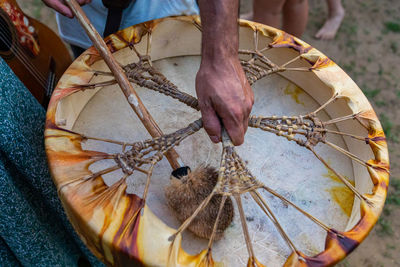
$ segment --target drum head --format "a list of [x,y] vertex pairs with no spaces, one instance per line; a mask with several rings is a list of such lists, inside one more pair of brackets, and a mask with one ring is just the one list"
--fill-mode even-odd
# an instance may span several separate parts
[[[265,201],[264,210],[256,204],[250,192],[241,195],[253,258],[250,259],[271,266],[306,264],[330,265],[337,262],[353,250],[367,235],[379,217],[387,192],[389,163],[386,141],[380,124],[370,104],[355,83],[334,63],[321,53],[307,44],[281,31],[256,23],[240,21],[240,58],[254,92],[255,102],[252,112],[252,121],[245,138],[245,143],[235,149],[251,172],[265,187],[258,188],[259,199]],[[196,266],[200,263],[212,264],[210,251],[206,251],[209,241],[196,236],[189,231],[177,232],[182,223],[167,204],[165,189],[171,182],[171,167],[165,158],[155,164],[145,204],[141,198],[147,182],[147,175],[139,170],[129,175],[116,164],[115,155],[126,152],[133,143],[151,138],[110,75],[109,70],[94,48],[90,48],[73,63],[61,79],[49,105],[45,136],[46,149],[52,174],[67,215],[82,239],[95,255],[110,265],[142,264],[150,266]],[[161,73],[182,92],[195,96],[195,78],[200,62],[201,27],[197,17],[177,17],[157,20],[131,27],[107,38],[106,42],[119,63],[125,65],[138,62],[141,55],[150,56],[152,68]],[[133,81],[134,87],[142,101],[164,133],[171,133],[186,126],[201,116],[200,112],[170,97],[151,90]],[[220,240],[214,242],[212,248],[213,263],[228,266],[243,266],[249,263],[249,250],[244,238],[240,212],[236,206],[234,219]],[[221,144],[213,144],[203,129],[181,141],[175,149],[184,163],[192,168],[207,165],[219,167],[222,153]],[[293,128],[300,118],[306,120],[299,129]],[[315,144],[306,141],[317,140]],[[315,134],[317,130],[324,134]]]

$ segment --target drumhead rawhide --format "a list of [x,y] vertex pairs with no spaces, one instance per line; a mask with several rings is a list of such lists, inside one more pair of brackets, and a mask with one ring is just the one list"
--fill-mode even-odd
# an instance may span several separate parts
[[[255,102],[244,143],[233,154],[210,141],[199,123],[190,124],[201,117],[196,105],[194,80],[200,61],[201,27],[198,17],[176,17],[157,20],[130,27],[106,38],[106,42],[117,60],[123,66],[144,104],[164,133],[169,134],[165,139],[151,139],[119,89],[106,65],[94,48],[90,48],[74,61],[62,77],[52,97],[48,109],[45,136],[45,145],[51,171],[65,210],[73,226],[90,250],[106,264],[120,266],[143,264],[147,266],[212,266],[222,264],[226,266],[283,266],[321,266],[332,265],[342,259],[363,241],[378,219],[386,197],[389,178],[389,163],[386,139],[376,115],[363,93],[345,72],[323,54],[302,41],[277,29],[244,20],[240,21],[240,60],[255,93]],[[218,168],[221,177],[226,176],[226,169],[219,168],[222,152],[224,165],[233,162],[244,169],[239,177],[246,176],[250,185],[238,194],[222,190],[236,202],[233,220],[220,239],[213,242],[194,236],[177,218],[167,203],[165,189],[170,183],[171,167],[160,151],[174,146],[184,163],[192,168],[208,165]],[[142,199],[145,190],[147,195],[146,202]]]

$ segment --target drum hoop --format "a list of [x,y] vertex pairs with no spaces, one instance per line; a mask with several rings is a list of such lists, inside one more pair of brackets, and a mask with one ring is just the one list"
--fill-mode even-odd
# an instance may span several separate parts
[[[296,51],[300,56],[311,64],[310,70],[326,85],[331,88],[333,93],[346,100],[352,111],[361,115],[356,118],[368,132],[369,140],[375,140],[368,143],[374,155],[368,162],[381,168],[367,167],[373,185],[372,193],[364,195],[370,203],[359,202],[361,215],[356,224],[345,232],[341,238],[328,234],[325,250],[316,256],[307,258],[307,263],[317,263],[323,265],[331,265],[342,259],[363,241],[377,221],[385,203],[389,180],[389,165],[387,143],[382,127],[375,113],[362,92],[346,73],[342,70],[332,61],[320,52],[306,43],[281,31],[268,26],[240,19],[239,24],[242,29],[257,31],[263,35],[273,39],[272,46],[289,48]],[[68,96],[80,91],[79,87],[71,86],[71,80],[80,84],[89,83],[94,74],[86,72],[92,65],[101,59],[95,48],[91,47],[82,54],[68,69],[60,80],[52,96],[47,112],[45,132],[45,141],[46,151],[52,176],[67,214],[76,230],[93,253],[104,261],[110,263],[104,255],[108,253],[103,246],[111,246],[111,244],[102,245],[95,242],[93,236],[99,234],[99,230],[84,227],[75,222],[84,223],[77,215],[83,208],[73,201],[70,194],[74,187],[65,183],[67,179],[73,179],[74,172],[70,176],[65,166],[78,159],[86,165],[75,171],[81,175],[90,173],[87,166],[96,161],[90,158],[101,157],[101,152],[91,152],[82,150],[80,137],[71,131],[62,129],[63,122],[57,121],[57,114],[60,101]],[[199,27],[200,21],[198,16],[182,16],[159,19],[129,27],[110,36],[105,39],[108,46],[113,53],[140,42],[144,36],[166,22],[173,22],[186,23],[190,26]],[[128,251],[120,251],[140,261],[141,257],[138,253],[139,239],[137,235],[131,235],[134,239]],[[125,205],[137,210],[142,207],[141,200],[135,196],[127,196]],[[69,159],[59,153],[62,142],[66,142],[75,150],[72,158],[70,154]],[[192,256],[193,261],[201,261],[205,256],[203,252],[196,256]],[[288,258],[287,263],[299,261],[297,255],[293,254]],[[181,248],[177,248],[177,252],[189,258]],[[165,231],[172,231],[169,227],[165,226]],[[99,179],[97,186],[101,184]]]

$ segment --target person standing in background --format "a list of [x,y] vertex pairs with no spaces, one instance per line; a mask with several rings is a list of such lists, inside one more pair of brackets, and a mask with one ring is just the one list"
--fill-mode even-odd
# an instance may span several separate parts
[[253,12],[243,15],[242,18],[268,25],[273,27],[282,29],[282,30],[295,36],[300,37],[305,31],[308,19],[308,0],[254,0],[253,5]]
[[328,10],[328,18],[324,24],[321,28],[315,35],[315,37],[322,40],[326,40],[333,39],[335,36],[341,24],[345,14],[345,11],[342,5],[341,0],[327,0]]
[[[242,16],[243,19],[251,20],[277,28],[281,28],[286,32],[291,34],[297,37],[301,37],[305,30],[308,18],[308,4],[307,0],[254,0],[253,5],[253,11]],[[323,40],[333,39],[339,29],[345,14],[345,11],[340,0],[326,0],[328,7],[328,17],[324,24],[315,35],[315,38]]]

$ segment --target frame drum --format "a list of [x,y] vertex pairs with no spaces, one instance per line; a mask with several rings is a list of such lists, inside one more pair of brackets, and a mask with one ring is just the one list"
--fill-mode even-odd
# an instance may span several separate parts
[[[259,207],[248,192],[241,196],[254,261],[250,261],[237,206],[233,221],[220,240],[214,242],[212,249],[212,261],[207,253],[208,240],[202,239],[187,231],[172,238],[181,224],[167,204],[164,189],[170,182],[171,167],[164,158],[154,168],[145,205],[141,197],[146,184],[146,174],[139,172],[128,175],[115,166],[113,155],[124,152],[130,144],[151,138],[131,108],[118,86],[113,82],[105,63],[93,47],[77,58],[62,77],[53,95],[48,109],[45,137],[46,150],[52,175],[67,215],[84,242],[96,256],[109,265],[143,264],[147,266],[210,266],[221,264],[228,266],[243,266],[249,263],[272,266],[320,266],[331,265],[342,259],[362,242],[376,222],[383,208],[389,179],[389,164],[386,140],[380,124],[371,106],[361,91],[345,72],[323,54],[302,41],[274,28],[247,21],[240,20],[240,58],[255,95],[255,102],[252,112],[253,122],[246,135],[244,144],[236,149],[250,171],[266,187],[257,191],[267,204],[268,211]],[[106,38],[106,42],[119,63],[125,65],[139,61],[138,55],[150,56],[152,66],[185,93],[195,96],[195,78],[200,62],[201,27],[198,17],[176,17],[157,20],[128,28]],[[174,132],[201,117],[200,112],[173,99],[133,83],[140,98],[164,133]],[[193,168],[204,165],[218,167],[221,160],[221,144],[213,144],[203,129],[183,140],[175,149],[186,164]],[[313,119],[288,133],[289,126],[299,122],[298,118],[307,119],[307,114],[317,114],[318,120]],[[308,142],[317,131],[322,137],[316,143]],[[304,129],[300,142],[294,134]]]

